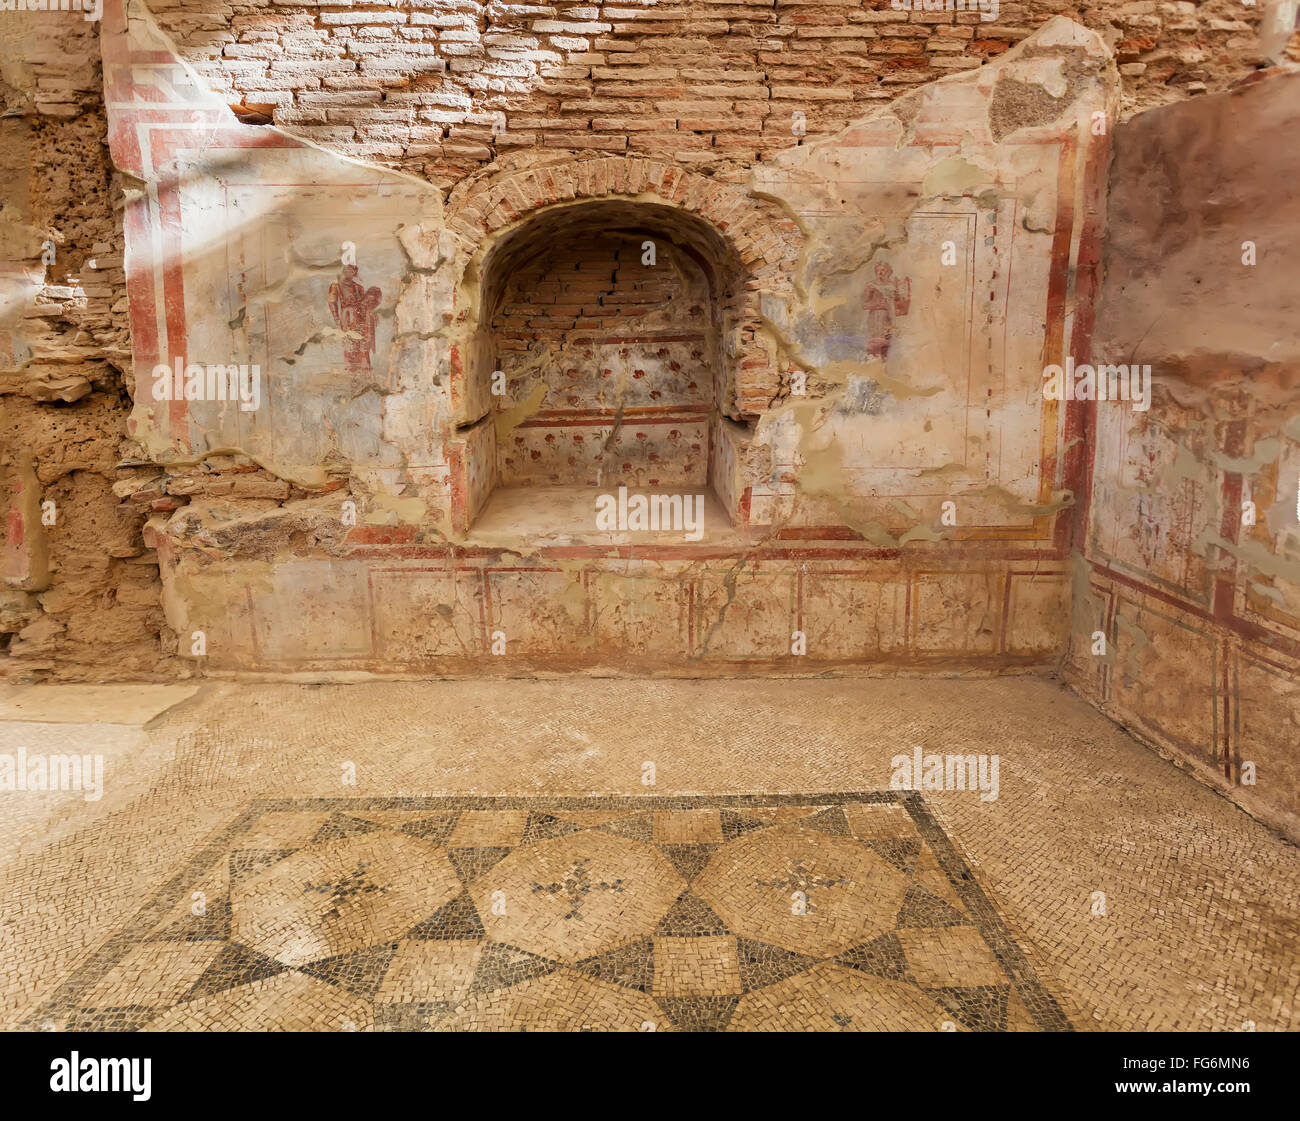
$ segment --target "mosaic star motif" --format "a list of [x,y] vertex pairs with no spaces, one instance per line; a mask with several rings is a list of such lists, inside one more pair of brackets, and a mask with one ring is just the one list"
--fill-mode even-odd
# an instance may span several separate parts
[[1070,1026],[919,795],[884,792],[852,795],[601,798],[501,798],[315,799],[255,804],[216,837],[31,1019],[67,1030],[1068,1030]]

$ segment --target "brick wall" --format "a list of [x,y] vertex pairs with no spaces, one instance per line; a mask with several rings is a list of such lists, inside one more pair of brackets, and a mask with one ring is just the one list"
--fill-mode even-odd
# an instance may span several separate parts
[[895,11],[887,0],[696,0],[686,3],[628,0],[580,5],[477,3],[466,0],[274,0],[273,4],[203,0],[152,0],[150,6],[189,62],[251,122],[272,122],[327,146],[422,174],[445,186],[505,152],[537,148],[668,154],[680,162],[723,171],[799,142],[796,113],[808,137],[833,132],[867,107],[931,80],[988,62],[1054,15],[1070,15],[1101,31],[1115,44],[1124,83],[1126,112],[1224,87],[1258,65],[1260,9],[1232,0],[1073,3],[1066,0],[1002,0],[995,23],[968,12]]
[[[526,349],[533,340],[551,339],[561,341],[578,332],[619,328],[631,318],[647,316],[686,294],[684,279],[675,269],[643,265],[640,238],[594,237],[545,251],[513,274],[493,324],[499,335],[499,348]],[[707,321],[705,307],[699,302],[679,313],[697,323]]]
[[[690,255],[658,235],[628,231],[621,234],[585,234],[543,251],[511,272],[493,323],[496,352],[510,392],[498,400],[505,411],[541,392],[533,414],[500,438],[500,477],[507,486],[528,483],[649,486],[703,485],[707,471],[709,427],[715,388],[717,333],[710,315],[710,288],[702,268]],[[642,247],[648,239],[655,247],[652,261]]]
[[[932,79],[987,63],[1055,14],[1071,15],[1102,31],[1116,45],[1127,112],[1222,89],[1260,64],[1256,31],[1263,8],[1230,0],[1081,4],[1058,0],[1003,0],[998,21],[985,24],[975,13],[897,12],[884,0],[693,0],[689,3],[482,4],[461,0],[258,0],[151,0],[150,8],[188,62],[252,124],[272,122],[338,151],[398,167],[448,187],[501,158],[520,167],[553,150],[645,154],[722,179],[740,179],[744,166],[800,142],[797,113],[809,138],[830,133],[871,107]],[[27,525],[48,569],[7,585],[0,597],[0,638],[18,672],[166,673],[155,556],[139,539],[143,511],[171,508],[182,494],[239,492],[270,505],[284,500],[284,484],[243,462],[206,464],[193,479],[161,480],[125,436],[130,402],[120,373],[130,352],[119,224],[122,198],[137,187],[114,172],[105,150],[98,26],[73,13],[9,13],[0,24],[0,163],[7,317],[0,325],[0,492],[11,505],[17,481],[30,479],[59,509],[54,525]],[[627,482],[664,486],[661,462],[618,457]],[[648,363],[627,352],[590,353],[583,369],[646,369]],[[772,396],[767,378],[736,386],[742,413]],[[670,372],[680,355],[649,354]],[[53,262],[40,262],[45,240],[55,243]],[[666,381],[630,378],[632,390]]]

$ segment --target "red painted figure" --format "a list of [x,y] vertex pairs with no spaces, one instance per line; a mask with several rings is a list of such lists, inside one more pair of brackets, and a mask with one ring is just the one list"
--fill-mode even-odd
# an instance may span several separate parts
[[910,280],[905,277],[895,278],[891,266],[883,261],[876,265],[876,283],[867,285],[863,295],[862,308],[867,314],[867,357],[887,358],[894,331],[894,318],[907,315],[910,307]]
[[338,281],[330,285],[328,296],[329,308],[335,323],[344,334],[344,360],[349,372],[362,372],[371,370],[370,359],[375,347],[376,313],[382,294],[378,287],[363,288],[356,280],[358,269],[356,265],[344,265]]

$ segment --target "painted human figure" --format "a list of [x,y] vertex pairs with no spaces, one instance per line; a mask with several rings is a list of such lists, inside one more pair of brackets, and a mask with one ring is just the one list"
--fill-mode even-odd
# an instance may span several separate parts
[[355,279],[359,270],[355,264],[344,265],[338,281],[330,285],[328,296],[329,309],[336,325],[344,334],[344,358],[347,369],[352,372],[362,372],[371,370],[371,355],[375,349],[376,313],[382,294],[379,287],[365,288]]
[[867,356],[886,360],[895,328],[895,319],[907,315],[910,308],[910,280],[905,277],[895,277],[891,266],[886,262],[879,262],[875,268],[876,282],[868,284],[863,295],[862,306],[867,318]]

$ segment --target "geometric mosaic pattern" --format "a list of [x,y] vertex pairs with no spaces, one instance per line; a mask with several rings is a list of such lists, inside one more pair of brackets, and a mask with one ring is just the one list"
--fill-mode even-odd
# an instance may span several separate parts
[[1068,1023],[919,795],[905,792],[783,796],[322,799],[257,801],[215,837],[28,1022],[64,1030],[1070,1030]]

